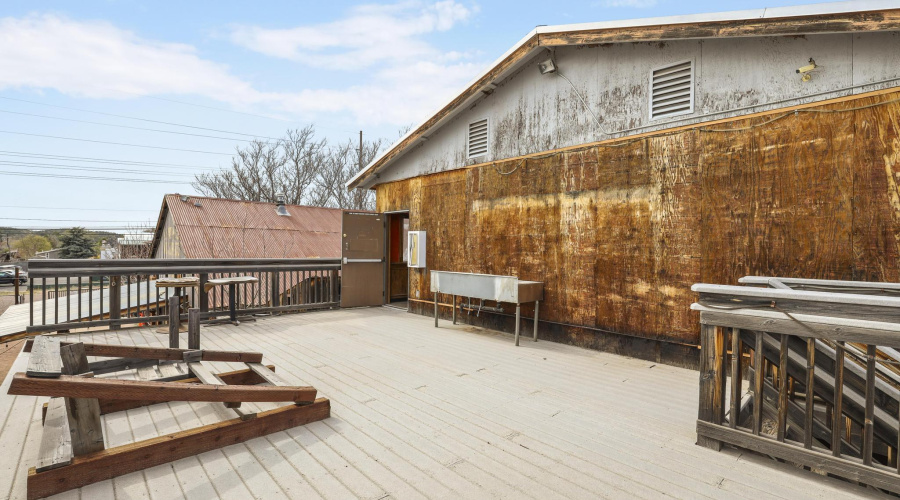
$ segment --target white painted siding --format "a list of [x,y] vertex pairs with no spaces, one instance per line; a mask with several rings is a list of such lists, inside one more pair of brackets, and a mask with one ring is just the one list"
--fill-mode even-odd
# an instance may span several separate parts
[[[558,48],[555,57],[560,71],[572,81],[598,116],[603,128],[613,135],[602,134],[567,81],[554,74],[539,75],[536,62],[546,57],[543,52],[500,84],[496,90],[457,116],[382,172],[376,182],[382,183],[455,168],[477,162],[491,161],[609,138],[732,116],[895,86],[900,82],[865,86],[850,91],[841,89],[900,77],[900,32],[695,40],[649,43],[632,43]],[[695,61],[695,113],[651,121],[649,115],[649,82],[652,69],[686,60]],[[487,117],[491,124],[490,148],[486,157],[467,159],[466,140],[468,123]],[[810,82],[802,82],[795,69],[806,64],[811,57],[821,66],[815,71]]]

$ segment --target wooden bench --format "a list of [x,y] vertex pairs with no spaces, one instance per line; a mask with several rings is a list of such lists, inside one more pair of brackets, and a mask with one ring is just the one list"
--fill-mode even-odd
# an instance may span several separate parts
[[[14,395],[51,396],[46,405],[38,461],[28,472],[27,495],[29,500],[40,498],[269,434],[330,417],[330,401],[317,396],[316,388],[290,385],[274,372],[274,366],[263,365],[261,353],[128,346],[61,342],[55,337],[39,336],[24,350],[31,352],[27,371],[14,374],[8,392]],[[234,411],[238,418],[112,448],[105,448],[102,431],[101,415],[170,401],[196,401],[220,403]],[[245,362],[245,369],[218,374],[204,363],[218,361]],[[134,380],[96,377],[92,367],[106,374],[127,370],[138,377]],[[257,403],[288,403],[283,406],[261,412]],[[89,363],[87,355],[120,358]]]

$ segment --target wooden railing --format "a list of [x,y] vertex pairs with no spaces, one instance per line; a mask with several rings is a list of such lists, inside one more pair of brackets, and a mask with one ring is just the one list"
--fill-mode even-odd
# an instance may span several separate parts
[[900,379],[894,347],[900,345],[900,285],[752,277],[740,281],[770,288],[697,284],[691,289],[700,295],[692,309],[700,312],[701,334],[701,365],[697,444],[718,450],[726,443],[895,493],[900,493],[898,413],[900,409]]
[[[200,287],[189,289],[181,299],[180,318],[187,319],[187,308],[199,308],[202,320],[222,315],[229,310],[228,287],[215,287],[206,294],[203,287],[210,279],[239,276],[252,276],[258,278],[258,283],[238,284],[235,295],[236,309],[243,315],[295,311],[338,306],[340,301],[340,259],[126,259],[120,260],[71,259],[67,260],[29,260],[29,333],[107,326],[115,329],[127,324],[150,324],[168,321],[167,300],[176,293],[170,288],[156,288],[155,283],[159,277],[199,277]],[[35,300],[35,289],[57,299]],[[67,295],[63,290],[80,289],[81,293]]]

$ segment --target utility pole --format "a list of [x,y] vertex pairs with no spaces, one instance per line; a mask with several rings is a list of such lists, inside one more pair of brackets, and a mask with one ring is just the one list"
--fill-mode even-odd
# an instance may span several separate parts
[[359,133],[359,153],[358,160],[359,166],[358,164],[359,171],[361,171],[363,167],[363,133],[362,129]]

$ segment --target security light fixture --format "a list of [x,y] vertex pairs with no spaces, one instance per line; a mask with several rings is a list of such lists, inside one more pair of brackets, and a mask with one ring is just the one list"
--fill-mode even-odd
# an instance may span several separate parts
[[193,205],[196,207],[202,207],[201,201],[199,200],[195,200]]
[[189,199],[188,196],[184,195],[180,195],[180,199],[182,202],[186,202]]
[[557,68],[551,56],[544,60],[539,63],[538,66],[539,70],[542,75],[556,72]]
[[796,74],[802,74],[801,81],[806,82],[810,81],[812,77],[811,72],[815,70],[819,67],[813,58],[809,58],[809,64],[801,67],[796,70]]

